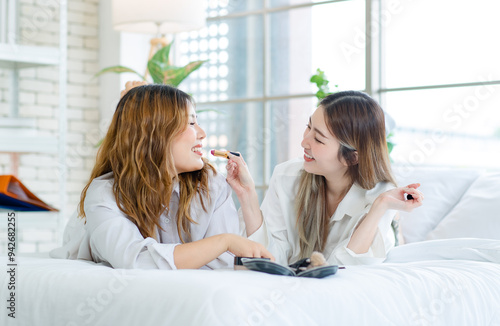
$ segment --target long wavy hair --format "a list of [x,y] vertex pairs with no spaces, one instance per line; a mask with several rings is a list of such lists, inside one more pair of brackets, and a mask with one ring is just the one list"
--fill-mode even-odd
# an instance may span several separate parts
[[192,97],[176,88],[165,85],[146,85],[131,89],[122,98],[118,104],[107,133],[98,151],[95,165],[91,173],[91,177],[81,194],[78,211],[80,218],[86,218],[84,203],[90,185],[93,179],[113,171],[113,192],[118,207],[138,228],[143,237],[156,237],[156,229],[160,227],[159,218],[168,208],[174,183],[179,181],[179,206],[177,214],[177,231],[182,242],[191,241],[190,227],[191,223],[196,223],[190,215],[190,204],[197,194],[203,209],[206,210],[203,197],[208,198],[208,181],[210,173],[216,174],[215,169],[205,160],[201,170],[177,174],[172,153],[173,140],[188,126],[188,106],[193,104]]
[[[377,183],[385,181],[396,184],[392,175],[388,150],[385,133],[385,123],[384,114],[378,103],[365,93],[354,91],[344,91],[327,96],[318,105],[324,109],[325,120],[329,131],[340,143],[338,154],[339,161],[342,157],[348,164],[346,174],[350,179],[351,183],[356,183],[364,189],[373,189]],[[327,211],[327,190],[326,179],[322,176],[302,171],[298,184],[298,191],[295,207],[301,254],[302,259],[310,256],[313,251],[323,251],[325,247],[328,236],[330,218]]]

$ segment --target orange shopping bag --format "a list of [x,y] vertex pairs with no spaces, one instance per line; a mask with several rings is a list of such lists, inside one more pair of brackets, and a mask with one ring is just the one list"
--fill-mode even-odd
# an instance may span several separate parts
[[16,211],[58,211],[58,210],[48,205],[37,197],[31,192],[13,175],[0,175],[0,208],[9,209]]

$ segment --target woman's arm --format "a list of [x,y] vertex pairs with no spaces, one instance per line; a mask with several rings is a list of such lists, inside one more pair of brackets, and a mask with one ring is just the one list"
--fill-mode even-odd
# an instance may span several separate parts
[[227,165],[227,169],[228,171],[226,180],[236,194],[240,203],[244,221],[245,223],[247,236],[251,235],[260,228],[263,222],[263,218],[261,212],[255,185],[247,166],[242,157],[229,154],[230,158]]
[[235,256],[244,257],[271,258],[274,262],[274,257],[265,249],[263,245],[234,234],[221,234],[193,242],[179,245],[174,248],[174,257],[175,263],[178,269],[196,269],[205,265],[227,251],[232,252]]
[[[98,256],[102,260],[108,262],[115,268],[167,269],[176,269],[199,268],[214,260],[226,251],[230,251],[237,256],[274,258],[261,244],[233,234],[224,233],[186,244],[166,243],[160,243],[152,238],[143,238],[137,227],[128,219],[115,215],[115,217],[99,225],[94,231],[90,230],[90,245],[94,256]],[[92,215],[87,220],[87,227],[93,228],[92,224],[96,224]],[[104,216],[106,214],[98,214]]]
[[[135,224],[124,215],[117,206],[113,196],[110,182],[100,181],[92,184],[85,201],[86,223],[85,228],[87,236],[88,245],[79,247],[91,249],[87,258],[98,262],[105,261],[115,268],[169,269],[184,268],[198,268],[213,260],[226,251],[230,251],[237,255],[253,257],[264,257],[273,258],[270,254],[262,245],[232,234],[223,234],[186,244],[170,243],[160,243],[150,237],[144,238]],[[86,253],[89,249],[83,252],[79,256]]]
[[[422,193],[417,190],[420,184],[411,184],[406,187],[396,188],[385,192],[378,196],[372,205],[369,211],[364,218],[358,225],[352,235],[347,247],[355,253],[358,254],[362,254],[367,252],[373,243],[378,227],[380,220],[387,210],[391,209],[407,211],[411,211],[415,208],[421,206],[424,198]],[[404,193],[413,195],[413,199],[405,200]]]
[[275,257],[277,262],[284,265],[289,265],[289,261],[295,250],[297,235],[294,227],[295,217],[293,206],[294,192],[293,188],[298,174],[302,166],[302,162],[296,161],[287,162],[277,166],[274,170],[265,196],[259,209],[257,195],[251,180],[251,187],[244,187],[249,184],[245,179],[250,174],[241,156],[234,160],[232,158],[228,164],[228,171],[227,180],[240,200],[241,206],[241,215],[240,224],[244,224],[248,238],[264,245]]

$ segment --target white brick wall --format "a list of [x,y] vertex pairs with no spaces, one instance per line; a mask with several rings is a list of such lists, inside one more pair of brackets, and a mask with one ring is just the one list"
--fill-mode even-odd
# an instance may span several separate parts
[[33,105],[36,103],[36,94],[33,92],[24,91],[20,91],[19,94],[19,102],[20,104]]
[[[80,193],[88,179],[95,157],[96,149],[94,140],[99,140],[99,90],[98,79],[93,77],[98,69],[98,0],[68,0],[68,71],[67,98],[68,102],[67,115],[68,122],[67,151],[67,196],[66,211],[70,215],[78,204]],[[19,70],[19,116],[35,119],[39,132],[53,134],[58,133],[59,101],[58,93],[59,67],[39,67]],[[20,32],[18,36],[18,43],[27,45],[58,46],[59,42],[58,0],[20,0]],[[57,155],[29,153],[20,155],[19,178],[37,195],[50,204],[60,207],[58,195],[58,185],[59,164]],[[25,224],[20,232],[18,252],[46,252],[56,246],[61,239],[59,230],[32,228]],[[0,68],[0,117],[9,115],[8,99],[10,86],[8,71]],[[11,160],[9,154],[0,153],[0,173],[9,174],[11,170]],[[0,253],[5,253],[4,237],[0,235]]]

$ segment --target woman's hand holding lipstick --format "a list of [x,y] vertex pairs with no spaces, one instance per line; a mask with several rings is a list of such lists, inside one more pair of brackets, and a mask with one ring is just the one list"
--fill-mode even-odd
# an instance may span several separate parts
[[226,180],[230,185],[235,192],[239,199],[241,197],[247,196],[250,192],[255,191],[255,185],[247,166],[243,158],[240,153],[228,151],[224,151],[212,150],[211,152],[214,156],[225,157],[229,160],[226,166],[227,171],[228,171]]
[[[213,149],[209,152],[213,155],[217,157],[223,157],[229,160],[228,161],[226,168],[228,172],[226,180],[231,186],[236,193],[238,197],[245,192],[245,188],[250,188],[254,189],[254,183],[248,170],[245,162],[242,157],[240,153],[231,151],[223,150],[217,150]],[[239,172],[240,170],[240,166],[245,168],[241,174],[241,176]]]
[[254,182],[248,170],[247,166],[240,153],[231,151],[221,150],[217,150],[213,149],[209,152],[214,156],[227,158],[228,160],[226,167],[227,171],[228,171],[226,180],[230,185],[235,192],[238,197],[247,195],[247,193],[255,189]]
[[373,205],[381,204],[387,209],[395,209],[403,211],[409,212],[418,207],[422,205],[424,198],[423,193],[416,189],[421,185],[415,182],[415,184],[411,184],[404,187],[395,188],[386,192],[382,193],[375,201]]
[[257,193],[255,189],[255,185],[253,179],[243,158],[240,153],[234,152],[227,152],[228,162],[226,166],[227,172],[226,180],[236,194],[240,202],[244,221],[245,221],[247,237],[255,232],[262,224],[263,220],[258,199]]

